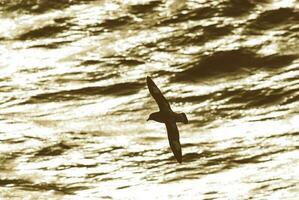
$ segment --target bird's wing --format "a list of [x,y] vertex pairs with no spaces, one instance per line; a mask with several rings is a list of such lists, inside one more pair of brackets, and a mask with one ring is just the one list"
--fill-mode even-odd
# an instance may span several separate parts
[[150,92],[153,97],[157,103],[159,107],[159,108],[161,111],[166,110],[171,110],[170,106],[168,102],[161,92],[159,88],[156,85],[152,79],[148,76],[147,79],[147,84]]
[[177,161],[180,163],[182,162],[182,154],[181,145],[179,139],[179,132],[177,126],[175,122],[166,122],[165,125],[166,123],[167,132],[170,146],[173,153]]

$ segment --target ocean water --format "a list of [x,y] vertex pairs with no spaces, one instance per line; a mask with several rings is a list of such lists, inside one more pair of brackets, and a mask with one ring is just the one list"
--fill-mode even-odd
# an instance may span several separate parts
[[[135,0],[51,0],[0,0],[0,195],[1,199],[188,199],[298,199],[299,191],[299,2],[295,0],[223,0],[219,1],[203,0]],[[174,111],[187,113],[189,124],[178,124],[183,152],[183,164],[177,163],[169,147],[165,125],[154,122],[147,122],[148,115],[158,109],[146,86],[146,76],[151,76],[170,102]]]

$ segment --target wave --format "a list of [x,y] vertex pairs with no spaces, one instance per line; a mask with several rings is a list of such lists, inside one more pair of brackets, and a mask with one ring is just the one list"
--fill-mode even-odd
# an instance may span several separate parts
[[[42,38],[56,37],[56,35],[60,34],[67,30],[71,27],[71,25],[68,21],[72,18],[66,17],[61,17],[59,18],[55,18],[53,19],[53,23],[48,23],[48,22],[39,24],[39,26],[31,26],[31,29],[28,28],[28,31],[23,33],[17,37],[20,40],[37,39]],[[59,42],[61,43],[65,43],[68,41],[62,41],[64,42]]]
[[244,68],[252,69],[269,69],[277,67],[282,67],[287,65],[291,63],[299,56],[295,55],[278,55],[278,54],[266,56],[259,55],[250,50],[245,48],[240,49],[223,51],[217,51],[209,55],[200,57],[191,63],[186,64],[183,68],[190,68],[182,72],[176,74],[175,79],[177,81],[193,81],[202,78],[210,77],[218,75],[223,75],[238,71]]
[[294,41],[295,40],[299,37],[294,33],[298,32],[298,27],[293,24],[298,24],[299,22],[299,15],[298,11],[292,8],[281,8],[273,10],[268,10],[263,12],[254,19],[249,21],[245,28],[243,32],[247,35],[264,35],[263,31],[268,30],[279,30],[283,32],[283,37],[289,37],[290,40],[293,36]]
[[249,13],[255,6],[258,2],[254,2],[250,0],[245,0],[241,1],[235,0],[229,0],[222,3],[225,4],[220,7],[222,7],[221,12],[224,16],[232,16],[234,17]]
[[138,92],[144,85],[143,83],[135,82],[129,82],[127,83],[120,83],[106,86],[102,86],[86,87],[77,89],[60,91],[56,92],[39,94],[31,97],[26,101],[21,104],[26,104],[52,102],[65,101],[84,98],[87,96],[101,95],[122,96],[134,94]]
[[123,16],[113,19],[106,19],[106,20],[97,26],[102,27],[106,30],[108,30],[116,28],[127,25],[133,22],[132,18],[129,16]]
[[150,12],[152,13],[156,7],[157,7],[163,2],[161,1],[151,1],[144,4],[140,4],[132,5],[129,7],[129,12],[133,14],[136,14],[143,15]]
[[62,32],[67,27],[56,25],[56,24],[54,25],[48,25],[34,30],[30,30],[30,31],[19,36],[20,41],[21,40],[34,39],[43,37],[47,38],[48,37],[53,37],[57,34]]
[[163,26],[186,21],[191,20],[201,20],[207,18],[213,17],[217,11],[217,9],[212,7],[201,7],[194,9],[186,10],[186,12],[180,12],[175,15],[171,16],[171,18],[165,19],[161,21],[158,22],[157,25],[163,25]]
[[261,30],[259,29],[266,30],[264,29],[275,28],[273,27],[282,24],[288,24],[292,22],[293,21],[297,21],[298,24],[299,17],[299,13],[292,8],[280,8],[278,9],[272,10],[268,10],[263,12],[247,26],[250,28],[256,30]]
[[18,0],[14,1],[6,0],[1,0],[0,5],[1,5],[3,10],[12,11],[16,11],[28,13],[42,13],[46,12],[50,10],[56,10],[63,9],[70,6],[70,5],[77,4],[84,2],[93,1],[91,0],[71,0],[73,1],[65,0],[53,0],[49,1],[31,0]]

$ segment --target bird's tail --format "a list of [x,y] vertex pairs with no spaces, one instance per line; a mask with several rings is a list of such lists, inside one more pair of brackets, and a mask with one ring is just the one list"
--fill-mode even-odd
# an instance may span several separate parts
[[185,124],[189,123],[188,122],[188,121],[187,117],[185,113],[180,113],[176,115],[176,122],[183,122]]

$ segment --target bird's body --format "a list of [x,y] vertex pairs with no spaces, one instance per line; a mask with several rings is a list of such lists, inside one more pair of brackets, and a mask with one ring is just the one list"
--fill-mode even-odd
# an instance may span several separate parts
[[156,121],[157,122],[164,123],[168,121],[179,122],[188,123],[188,121],[186,115],[183,113],[176,113],[172,111],[167,112],[163,112],[159,111],[160,112],[155,112],[150,115],[152,120]]
[[168,137],[169,143],[172,150],[177,161],[181,163],[182,161],[182,154],[179,136],[179,132],[175,122],[179,122],[188,123],[188,120],[185,114],[186,113],[177,113],[173,112],[168,102],[163,95],[159,89],[150,77],[147,77],[147,84],[150,92],[153,97],[157,103],[159,107],[160,111],[158,112],[151,113],[148,120],[153,120],[162,123],[164,123],[166,126]]

